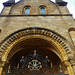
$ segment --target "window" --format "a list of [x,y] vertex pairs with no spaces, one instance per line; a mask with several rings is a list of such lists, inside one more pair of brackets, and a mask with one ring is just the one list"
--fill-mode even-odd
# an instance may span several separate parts
[[25,9],[25,14],[30,14],[30,9],[31,8],[27,7]]
[[40,14],[46,14],[47,12],[46,11],[47,9],[45,5],[41,5],[39,8],[40,12]]
[[40,8],[40,13],[42,14],[46,14],[45,8],[43,7]]
[[30,10],[31,6],[27,5],[25,7],[24,5],[23,12],[21,12],[25,15],[29,15],[30,14]]

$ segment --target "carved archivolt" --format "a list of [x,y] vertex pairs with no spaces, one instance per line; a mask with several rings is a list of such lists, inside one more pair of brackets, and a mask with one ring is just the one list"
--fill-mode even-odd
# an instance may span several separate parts
[[[0,50],[0,54],[2,54],[1,59],[2,61],[3,59],[3,57],[2,57],[5,51],[6,52],[8,53],[8,51],[7,51],[11,44],[12,47],[12,43],[18,39],[22,39],[20,38],[23,37],[25,38],[26,36],[39,35],[44,36],[48,39],[49,37],[51,40],[52,41],[57,45],[59,46],[62,51],[60,52],[63,52],[64,55],[65,53],[68,58],[69,61],[69,59],[73,59],[72,56],[73,55],[75,55],[71,53],[73,53],[71,49],[65,40],[67,39],[65,39],[61,36],[54,32],[50,30],[42,28],[25,28],[27,29],[20,30],[14,33],[7,38],[6,38],[4,42],[2,42],[1,49]],[[63,55],[63,57],[64,57],[64,56]]]

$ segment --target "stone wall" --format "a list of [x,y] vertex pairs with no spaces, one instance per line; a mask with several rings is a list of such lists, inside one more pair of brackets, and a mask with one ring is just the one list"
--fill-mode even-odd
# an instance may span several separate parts
[[11,9],[11,11],[8,6],[8,9],[6,6],[2,13],[2,15],[8,15],[7,12],[9,13],[10,12],[10,15],[24,15],[24,10],[25,12],[24,7],[29,5],[30,7],[30,14],[36,15],[34,14],[40,14],[40,8],[38,8],[42,5],[44,5],[46,9],[46,14],[70,14],[66,7],[67,6],[59,6],[56,4],[48,0],[40,0],[42,1],[38,0],[23,0],[19,2],[14,4],[15,5],[11,6],[10,5]]
[[73,25],[75,24],[73,18],[70,16],[13,16],[15,17],[11,16],[13,17],[0,17],[0,21],[1,19],[0,24],[1,33],[0,36],[1,34],[0,38],[1,40],[0,41],[1,41],[6,37],[15,32],[21,29],[32,27],[34,27],[34,26],[48,29],[52,30],[63,36],[65,38],[71,43],[71,39],[68,33],[68,29],[75,26]]
[[[75,23],[72,17],[69,15],[67,14],[70,14],[66,6],[59,6],[56,4],[48,0],[44,1],[44,0],[39,1],[41,0],[23,0],[19,2],[14,4],[13,6],[9,6],[9,7],[6,6],[1,14],[2,15],[14,15],[12,16],[7,16],[9,17],[4,16],[0,16],[0,26],[1,32],[0,36],[1,34],[0,39],[1,39],[0,41],[1,41],[6,37],[10,35],[12,33],[13,33],[18,30],[30,27],[34,27],[34,26],[48,29],[52,30],[63,36],[65,38],[71,43],[72,43],[71,40],[70,36],[69,38],[68,30],[69,28],[74,27]],[[24,9],[25,5],[26,6],[29,5],[30,7],[30,15],[35,15],[33,16],[25,16],[24,13],[25,10]],[[39,6],[42,6],[40,5],[44,5],[46,10],[46,12],[45,16],[40,16],[41,14],[40,15],[40,10]],[[15,16],[16,15],[18,16]]]
[[[74,50],[74,44],[73,44],[75,41],[72,40],[72,38],[71,34],[73,34],[73,32],[71,33],[69,33],[69,29],[71,28],[75,28],[75,21],[69,12],[66,6],[59,6],[56,4],[48,0],[40,0],[42,1],[38,0],[23,0],[9,7],[5,7],[3,11],[0,16],[0,42],[1,44],[3,40],[7,37],[13,33],[14,33],[19,30],[32,27],[32,28],[37,27],[48,29],[53,31],[57,33],[67,39],[64,41],[66,42],[66,40],[69,41],[70,42],[66,45],[70,44],[69,46],[73,48],[70,48]],[[70,72],[73,71],[75,71],[74,67],[75,68],[75,64],[74,59],[70,58],[69,59],[71,60],[68,60],[72,62],[70,66],[68,62],[67,64],[66,62],[66,65],[69,65],[69,67],[67,67],[69,71],[69,73],[70,75],[74,75],[75,74]],[[44,5],[46,10],[46,14],[45,15],[41,15],[40,12],[40,8],[38,7],[42,5]],[[30,13],[29,15],[25,15],[24,12],[25,11],[24,8],[26,6],[29,5],[30,7]],[[70,52],[68,51],[69,52],[65,54],[69,54],[69,55],[74,57],[74,53],[71,50]],[[64,49],[59,47],[62,54],[64,54],[64,50],[63,52],[62,49]],[[0,69],[1,71],[3,66],[1,64]],[[0,58],[2,54],[1,53],[0,51]],[[0,75],[1,75],[2,70],[1,72],[0,70]],[[7,54],[9,53],[5,50]],[[70,69],[72,69],[73,68],[73,70],[70,71]],[[75,37],[75,35],[72,36]],[[62,56],[64,57],[66,55]],[[72,59],[73,61],[73,62],[71,61]],[[72,66],[73,66],[72,68],[71,67]],[[57,43],[56,44],[57,46]]]

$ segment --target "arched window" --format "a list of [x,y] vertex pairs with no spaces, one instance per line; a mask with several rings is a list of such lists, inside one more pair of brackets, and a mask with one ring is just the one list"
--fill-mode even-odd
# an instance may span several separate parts
[[30,7],[31,6],[27,5],[23,8],[23,14],[30,14]]
[[27,7],[25,9],[25,14],[30,14],[30,9],[31,8]]
[[46,14],[46,6],[42,5],[41,7],[40,5],[40,14]]
[[40,13],[42,14],[46,14],[45,8],[43,7],[40,8]]

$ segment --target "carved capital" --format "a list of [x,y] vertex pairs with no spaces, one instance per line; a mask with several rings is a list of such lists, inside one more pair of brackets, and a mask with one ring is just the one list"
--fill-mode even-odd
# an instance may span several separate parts
[[69,62],[68,61],[64,61],[64,63],[66,67],[70,67],[71,66]]

